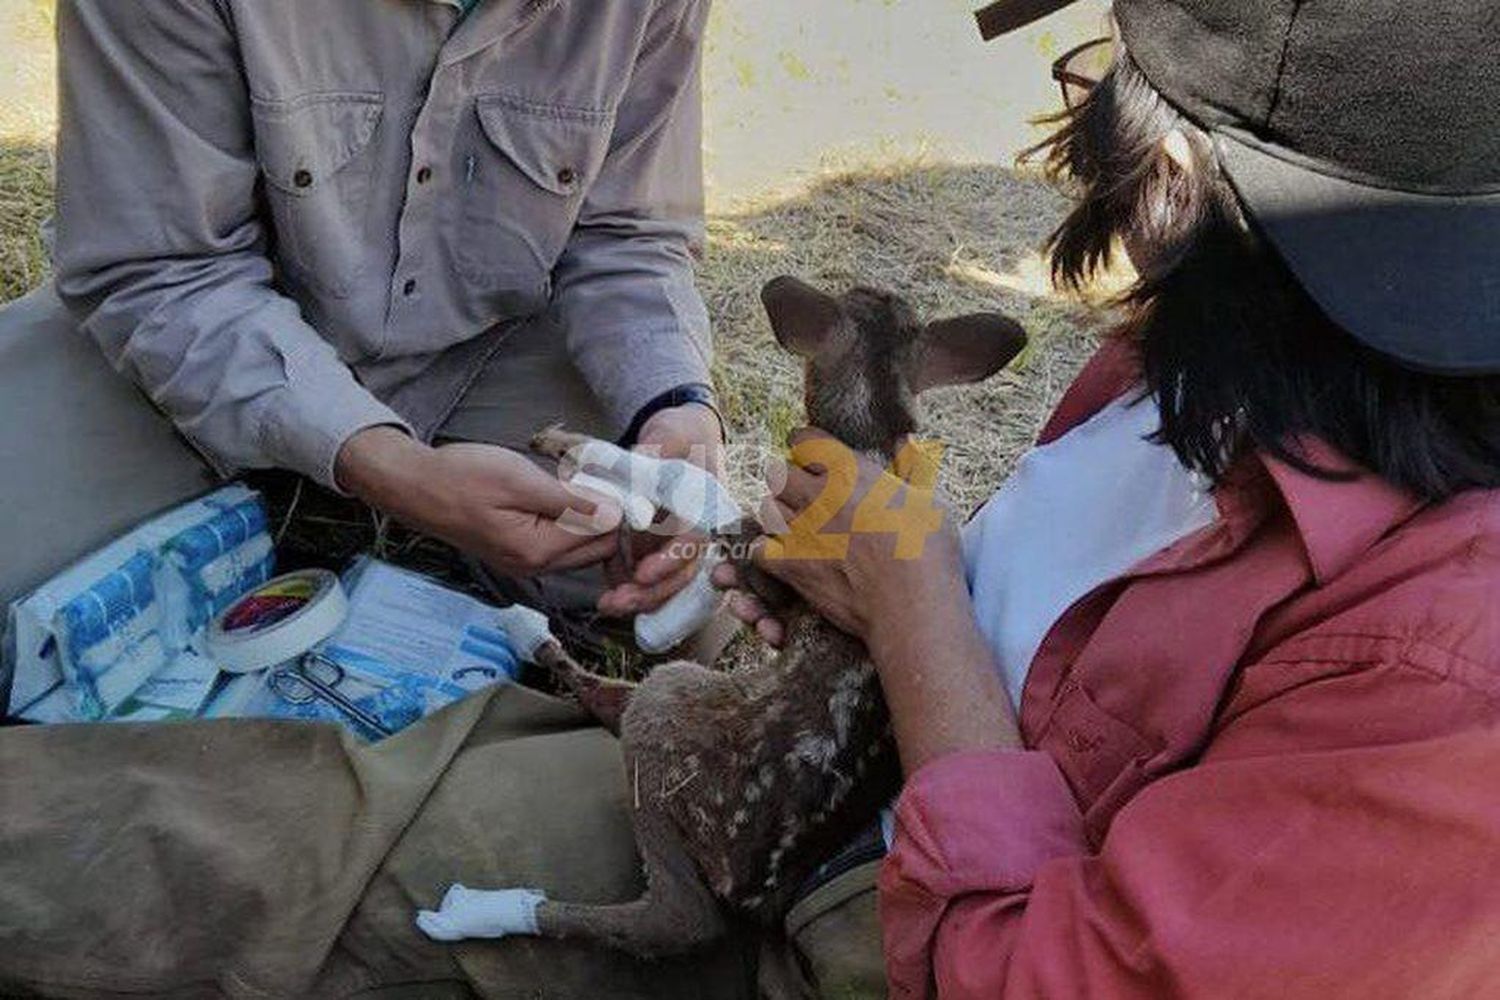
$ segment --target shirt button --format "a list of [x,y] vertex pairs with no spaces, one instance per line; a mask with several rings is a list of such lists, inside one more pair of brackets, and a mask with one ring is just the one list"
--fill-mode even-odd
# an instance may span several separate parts
[[432,171],[430,167],[424,166],[416,172],[416,180],[418,184],[426,184],[432,178]]
[[403,286],[403,293],[405,296],[409,296],[413,295],[417,287],[417,283],[415,279],[408,279]]
[[564,167],[557,172],[557,179],[560,184],[564,186],[572,186],[575,182],[577,178],[575,170],[570,167]]
[[311,186],[313,182],[313,176],[310,171],[303,169],[299,169],[294,174],[292,179],[294,185],[298,188],[306,188]]

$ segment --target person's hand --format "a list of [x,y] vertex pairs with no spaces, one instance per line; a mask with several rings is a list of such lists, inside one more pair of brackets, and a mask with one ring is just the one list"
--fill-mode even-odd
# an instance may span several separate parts
[[[821,431],[799,431],[793,435],[792,463],[785,486],[770,501],[764,520],[790,526],[784,533],[759,541],[753,552],[754,565],[791,586],[817,613],[864,642],[879,674],[903,766],[908,776],[940,756],[965,750],[1011,748],[1021,745],[1017,725],[991,652],[980,634],[965,582],[956,527],[931,494],[937,471],[931,454],[912,444],[901,448],[891,469],[854,452]],[[732,605],[741,617],[753,620],[760,636],[779,642],[784,628],[757,603],[738,593]],[[733,573],[720,566],[715,582],[733,582]]]
[[[870,643],[878,625],[897,627],[926,592],[947,593],[962,576],[959,544],[952,520],[936,500],[932,488],[936,470],[930,456],[913,443],[902,447],[893,468],[853,451],[822,431],[804,430],[793,433],[791,458],[784,487],[768,500],[763,522],[788,526],[784,533],[760,540],[752,551],[755,565],[791,586],[817,612],[843,630]],[[752,595],[735,593],[730,609],[774,646],[784,640],[784,627]],[[737,587],[741,582],[732,566],[719,567],[714,580],[720,587]]]
[[[612,576],[614,585],[601,596],[598,606],[602,614],[621,617],[654,611],[688,584],[696,571],[704,540],[699,536],[678,534],[670,520],[633,539],[633,568],[619,570]],[[663,459],[684,459],[718,476],[723,469],[723,437],[718,416],[708,407],[694,402],[658,411],[643,425],[635,450]]]
[[784,645],[787,633],[787,623],[764,603],[751,587],[750,582],[744,578],[740,566],[733,562],[725,561],[715,567],[711,578],[715,587],[729,592],[728,606],[731,613],[743,623],[753,628],[760,639],[772,647],[779,649]]
[[430,448],[394,427],[381,426],[359,431],[342,446],[336,462],[336,477],[340,487],[413,527],[477,557],[496,573],[514,577],[597,564],[615,554],[620,510],[612,503],[571,490],[521,454],[494,445],[462,443]]
[[719,418],[711,408],[699,403],[687,403],[680,406],[663,409],[652,415],[642,426],[635,449],[665,459],[684,459],[717,475],[722,472],[724,442]]

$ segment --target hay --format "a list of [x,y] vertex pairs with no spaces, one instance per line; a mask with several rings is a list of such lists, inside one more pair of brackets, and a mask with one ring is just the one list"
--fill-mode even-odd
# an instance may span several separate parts
[[47,256],[40,233],[41,222],[52,212],[52,167],[50,152],[44,147],[17,141],[0,141],[0,303],[18,297],[41,283],[48,273]]

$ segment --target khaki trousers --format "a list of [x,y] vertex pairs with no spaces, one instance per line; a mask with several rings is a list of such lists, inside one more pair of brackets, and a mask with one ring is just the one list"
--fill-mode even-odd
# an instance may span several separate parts
[[619,902],[643,891],[630,823],[618,744],[571,705],[509,685],[472,697],[377,745],[360,745],[336,727],[244,721],[136,726],[31,727],[0,731],[0,994],[66,997],[343,997],[366,996],[542,998],[735,998],[755,995],[754,946],[749,935],[733,935],[712,950],[674,961],[648,962],[576,944],[530,938],[449,946],[429,942],[413,927],[415,908],[435,905],[451,881],[476,887],[535,886],[558,898]]

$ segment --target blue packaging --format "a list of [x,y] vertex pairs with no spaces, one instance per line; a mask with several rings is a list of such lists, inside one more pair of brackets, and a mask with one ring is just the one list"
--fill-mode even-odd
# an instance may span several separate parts
[[181,506],[146,523],[70,567],[9,608],[7,653],[14,658],[8,714],[43,722],[130,720],[191,717],[214,688],[218,669],[200,655],[204,626],[214,613],[272,575],[275,560],[263,501],[257,492],[236,484]]

